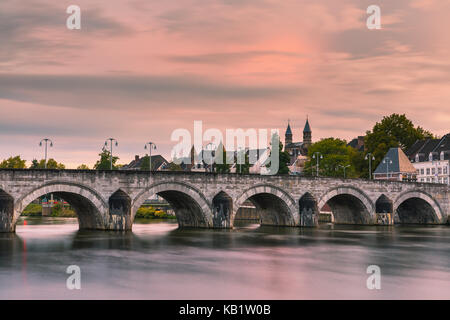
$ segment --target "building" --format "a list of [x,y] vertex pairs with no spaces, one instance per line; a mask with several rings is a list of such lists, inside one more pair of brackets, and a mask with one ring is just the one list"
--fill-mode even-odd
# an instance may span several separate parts
[[308,154],[308,150],[312,143],[312,131],[309,122],[308,117],[304,127],[303,134],[303,142],[293,142],[293,135],[289,121],[285,134],[285,145],[284,150],[289,153],[290,157],[290,161],[289,166],[294,166],[298,167],[295,171],[301,173],[300,164],[305,162],[301,160]]
[[353,148],[357,151],[363,152],[365,147],[364,136],[358,136],[358,137],[351,140],[347,145]]
[[[167,169],[169,163],[165,158],[160,155],[152,155],[151,157],[151,161],[152,171],[159,171]],[[147,156],[141,158],[139,155],[136,155],[134,160],[120,168],[120,170],[141,170],[144,160],[149,157]]]
[[416,141],[406,152],[409,160],[417,171],[417,181],[419,182],[438,183],[450,185],[450,133],[439,139],[428,139]]
[[404,181],[416,181],[417,177],[416,170],[402,150],[403,149],[396,147],[398,148],[390,148],[387,153],[374,172],[373,176],[375,180],[381,180]]

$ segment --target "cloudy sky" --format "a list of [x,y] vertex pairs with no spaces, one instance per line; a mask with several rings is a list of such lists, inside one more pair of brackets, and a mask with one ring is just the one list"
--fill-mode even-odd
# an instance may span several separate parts
[[[394,112],[404,113],[417,124],[441,136],[450,131],[450,0],[444,0],[215,0],[109,0],[31,1],[1,0],[0,8],[0,159],[19,154],[26,159],[43,158],[43,149],[38,146],[40,138],[49,137],[55,142],[49,156],[73,169],[83,162],[92,166],[106,138],[113,137],[120,141],[116,152],[122,164],[128,162],[137,154],[144,155],[144,142],[153,141],[164,156],[169,156],[174,143],[170,141],[171,132],[178,128],[193,129],[193,120],[202,120],[205,128],[279,128],[284,131],[289,118],[294,131],[294,140],[299,141],[307,114],[310,120],[314,140],[331,136],[349,139],[362,134],[383,116]],[[382,30],[368,30],[366,9],[371,3],[381,6]],[[73,3],[81,7],[81,30],[66,29],[67,7]]]

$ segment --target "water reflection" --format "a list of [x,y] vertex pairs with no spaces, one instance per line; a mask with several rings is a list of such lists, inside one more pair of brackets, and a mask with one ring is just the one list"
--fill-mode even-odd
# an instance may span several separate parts
[[[0,234],[0,299],[16,298],[63,299],[81,298],[92,299],[128,298],[147,299],[291,299],[340,298],[351,299],[450,298],[450,228],[446,226],[397,226],[377,227],[322,225],[318,228],[279,228],[245,223],[232,230],[178,229],[176,222],[154,221],[150,223],[136,223],[130,232],[79,231],[76,219],[27,219],[27,225],[19,224],[16,234]],[[79,265],[82,271],[82,290],[68,291],[65,286],[67,265]],[[382,273],[382,290],[371,291],[366,288],[366,267],[372,264],[380,265]]]

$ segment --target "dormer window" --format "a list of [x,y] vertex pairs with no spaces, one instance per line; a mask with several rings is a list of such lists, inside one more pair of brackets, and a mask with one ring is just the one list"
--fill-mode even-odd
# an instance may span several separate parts
[[431,152],[429,155],[429,161],[433,161],[433,155]]
[[441,161],[444,160],[444,155],[445,157],[444,151],[441,151],[440,155],[440,159]]
[[415,158],[415,162],[419,162],[420,160],[419,154],[416,154]]

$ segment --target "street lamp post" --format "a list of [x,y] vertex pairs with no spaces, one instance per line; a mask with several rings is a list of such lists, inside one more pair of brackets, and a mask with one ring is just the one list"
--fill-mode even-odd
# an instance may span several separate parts
[[115,145],[117,148],[118,144],[118,143],[116,139],[112,138],[108,138],[105,142],[105,147],[109,146],[108,145],[108,141],[110,141],[110,170],[114,169],[113,168],[113,142],[115,142]]
[[315,152],[312,157],[312,158],[317,160],[316,163],[316,175],[318,178],[319,174],[319,158],[322,159],[323,159],[323,155],[319,152]]
[[387,180],[389,179],[389,164],[392,164],[392,160],[388,157],[385,157],[385,159],[383,159],[383,163],[385,163],[386,164]]
[[48,142],[50,142],[50,147],[53,147],[53,143],[51,139],[47,138],[45,138],[40,141],[39,146],[43,146],[42,145],[44,141],[45,147],[45,159],[44,168],[47,169],[47,158],[48,146]]
[[346,168],[350,167],[350,165],[344,165],[346,166],[342,165],[338,165],[338,169],[339,167],[342,168],[343,168],[344,176],[344,180],[346,177]]
[[367,153],[366,157],[365,155],[365,160],[368,160],[369,162],[369,180],[373,179],[372,178],[371,162],[375,160],[375,157],[371,154],[373,153]]
[[156,144],[152,142],[147,142],[145,145],[144,150],[145,148],[146,150],[148,145],[149,153],[149,170],[151,174],[152,168],[152,157],[151,152],[152,154],[152,149],[156,150]]

